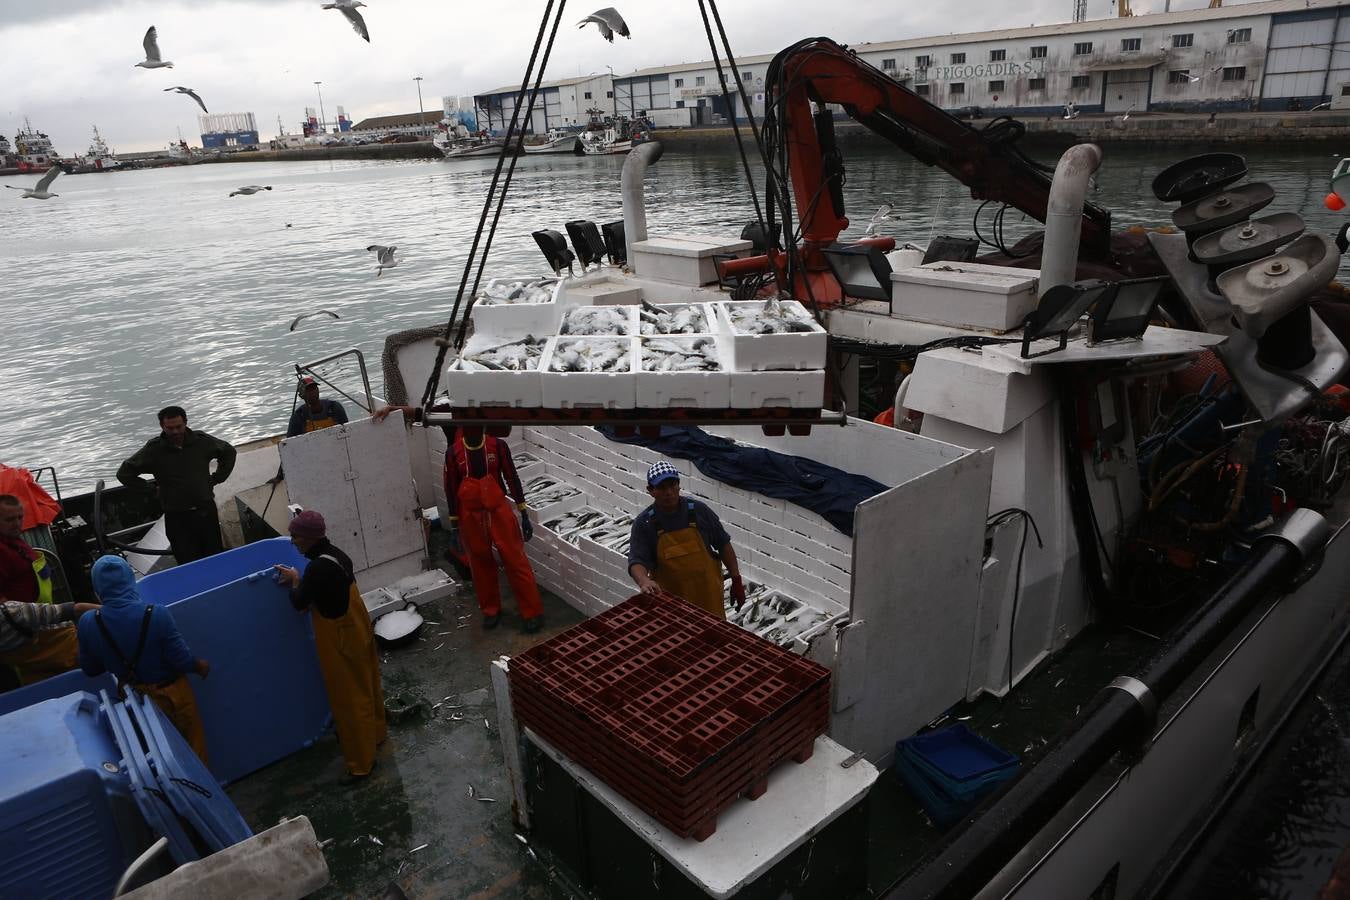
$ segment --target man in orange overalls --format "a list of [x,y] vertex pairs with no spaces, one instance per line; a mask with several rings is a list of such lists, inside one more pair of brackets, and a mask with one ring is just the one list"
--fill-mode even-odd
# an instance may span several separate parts
[[[501,602],[497,563],[492,553],[495,546],[517,601],[525,633],[538,632],[543,624],[543,609],[537,584],[523,545],[533,536],[523,490],[506,442],[484,433],[481,427],[461,427],[447,451],[444,472],[451,542],[466,551],[485,628],[495,627],[500,620]],[[520,516],[518,527],[511,503]]]
[[737,610],[745,600],[745,589],[730,538],[717,515],[701,501],[679,496],[679,470],[669,462],[661,461],[650,466],[647,474],[648,492],[655,502],[634,519],[630,533],[629,572],[639,588],[646,593],[662,591],[678,596],[719,618],[725,618],[722,583],[722,564],[731,576],[731,598]]
[[353,574],[352,560],[327,539],[324,518],[314,510],[304,510],[292,519],[288,527],[293,545],[309,560],[302,577],[296,568],[277,564],[280,581],[291,588],[291,603],[298,612],[309,609],[321,673],[329,699],[339,743],[347,768],[349,781],[368,777],[375,766],[377,747],[387,738],[382,682],[372,625]]

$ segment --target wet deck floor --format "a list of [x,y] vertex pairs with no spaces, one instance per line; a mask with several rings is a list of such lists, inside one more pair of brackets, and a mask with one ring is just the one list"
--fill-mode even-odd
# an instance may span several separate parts
[[[394,883],[411,898],[559,898],[579,896],[549,865],[542,847],[536,858],[516,836],[489,675],[491,660],[518,652],[581,621],[583,616],[554,595],[544,593],[546,627],[540,635],[525,635],[504,583],[504,615],[498,628],[484,631],[470,585],[461,586],[451,597],[420,607],[428,622],[417,645],[382,654],[386,699],[423,705],[425,712],[390,722],[389,736],[370,779],[353,785],[342,784],[344,765],[332,736],[229,787],[229,794],[255,831],[271,826],[285,816],[308,815],[324,847],[332,881],[317,897],[379,897]],[[1152,642],[1131,632],[1090,630],[1024,681],[1008,700],[986,699],[951,711],[977,732],[1029,762],[1112,675],[1128,670]],[[911,868],[942,836],[891,773],[883,772],[870,796],[869,882],[876,895]],[[469,797],[470,784],[478,797],[496,798],[491,803]]]

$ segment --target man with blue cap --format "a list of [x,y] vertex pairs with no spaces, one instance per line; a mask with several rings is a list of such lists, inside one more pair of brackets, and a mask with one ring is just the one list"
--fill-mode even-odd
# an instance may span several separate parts
[[654,593],[662,590],[680,597],[720,618],[725,618],[722,584],[722,565],[731,576],[731,598],[737,610],[745,600],[745,591],[735,552],[728,535],[718,516],[704,502],[680,496],[679,470],[664,459],[650,466],[647,473],[647,490],[655,502],[634,519],[631,530],[628,564],[630,576],[644,593]]
[[195,697],[185,675],[193,672],[205,679],[210,667],[206,660],[194,657],[167,608],[141,602],[131,566],[121,557],[106,554],[96,561],[90,572],[93,588],[103,604],[100,610],[86,612],[77,623],[81,669],[92,677],[110,671],[118,680],[119,686],[128,686],[151,699],[174,725],[203,762],[207,762],[206,740]]

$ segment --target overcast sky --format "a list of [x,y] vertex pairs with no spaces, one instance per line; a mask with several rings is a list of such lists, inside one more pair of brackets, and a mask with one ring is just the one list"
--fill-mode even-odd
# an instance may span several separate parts
[[[11,139],[26,118],[52,138],[59,155],[84,153],[94,124],[115,150],[132,151],[162,148],[181,131],[190,144],[199,144],[196,107],[189,97],[161,90],[178,84],[196,89],[213,113],[254,112],[263,140],[276,134],[278,115],[289,132],[298,131],[305,107],[319,105],[314,81],[321,81],[324,107],[330,122],[341,104],[352,119],[418,110],[414,76],[421,74],[425,107],[439,109],[442,95],[464,96],[520,80],[544,10],[544,0],[373,0],[363,10],[372,43],[363,42],[338,12],[321,8],[321,0],[0,0],[0,133]],[[822,4],[813,0],[725,0],[718,6],[736,55],[770,54],[803,37],[823,35],[846,44],[1068,21],[1073,0],[898,2],[855,0]],[[567,5],[545,78],[564,78],[613,68],[618,75],[642,67],[704,60],[710,57],[696,0],[612,0],[628,22],[633,36],[608,45],[590,25],[579,31],[574,24],[607,0],[585,0]],[[173,69],[144,70],[133,66],[143,58],[140,40],[148,26],[157,25],[163,57],[176,63]],[[1087,0],[1090,19],[1115,15],[1115,0]],[[1161,11],[1164,0],[1134,0],[1135,12]],[[1205,7],[1207,0],[1173,0],[1173,10]]]

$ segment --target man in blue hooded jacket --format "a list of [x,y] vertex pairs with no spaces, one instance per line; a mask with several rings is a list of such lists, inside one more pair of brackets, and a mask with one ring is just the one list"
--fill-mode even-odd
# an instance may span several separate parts
[[81,669],[91,677],[110,671],[120,682],[151,698],[175,726],[204,763],[207,759],[206,741],[195,697],[185,675],[193,671],[205,679],[210,669],[206,660],[194,657],[167,608],[144,603],[139,598],[132,569],[123,558],[107,554],[96,561],[91,571],[92,587],[103,603],[101,610],[84,613],[77,623]]

